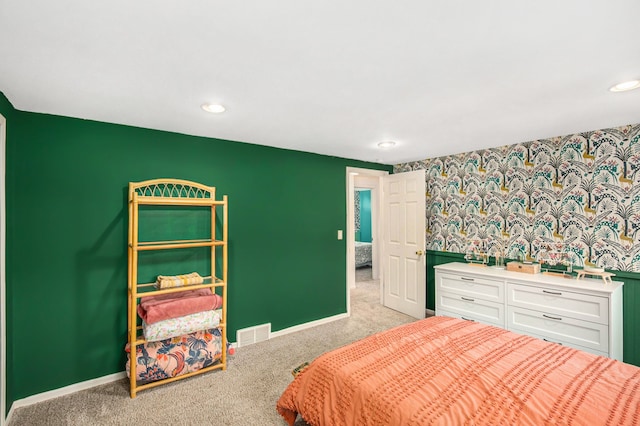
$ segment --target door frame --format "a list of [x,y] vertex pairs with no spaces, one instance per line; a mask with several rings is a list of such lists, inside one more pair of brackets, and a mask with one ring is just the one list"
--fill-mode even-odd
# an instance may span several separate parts
[[0,329],[0,426],[5,425],[6,405],[6,340],[6,263],[6,237],[5,233],[6,227],[6,195],[5,193],[6,181],[6,118],[0,114],[0,198],[0,320],[1,324]]
[[[389,175],[389,171],[350,167],[346,167],[346,188],[347,210],[346,233],[346,261],[347,259],[346,286],[347,314],[351,314],[350,289],[355,287],[355,214],[354,201],[355,181],[358,176],[378,179],[377,188],[372,188],[372,233],[374,237],[379,240],[382,233],[381,225],[384,219],[381,207],[383,197],[381,183],[381,177]],[[381,259],[381,245],[376,243],[376,248],[375,253],[372,252],[372,260],[377,260]],[[382,277],[380,273],[380,284],[382,287]],[[382,293],[380,293],[380,300],[382,304]],[[377,271],[381,271],[380,267]]]

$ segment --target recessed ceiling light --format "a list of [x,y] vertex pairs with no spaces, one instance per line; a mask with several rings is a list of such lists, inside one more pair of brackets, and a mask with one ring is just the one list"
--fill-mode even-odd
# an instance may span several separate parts
[[221,113],[225,112],[226,108],[222,105],[218,104],[212,104],[206,103],[200,106],[205,111],[212,113]]
[[613,92],[620,92],[632,90],[640,87],[640,80],[631,80],[625,82],[619,83],[611,87],[609,90]]
[[378,145],[377,146],[381,149],[388,149],[393,147],[397,144],[393,141],[385,141],[378,143]]

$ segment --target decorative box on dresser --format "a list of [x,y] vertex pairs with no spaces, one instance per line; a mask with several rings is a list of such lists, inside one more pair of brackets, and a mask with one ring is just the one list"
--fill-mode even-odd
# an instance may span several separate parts
[[435,266],[436,315],[445,315],[494,325],[514,332],[528,335],[622,361],[623,351],[622,282],[605,283],[600,279],[572,279],[554,275],[522,273],[455,262]]

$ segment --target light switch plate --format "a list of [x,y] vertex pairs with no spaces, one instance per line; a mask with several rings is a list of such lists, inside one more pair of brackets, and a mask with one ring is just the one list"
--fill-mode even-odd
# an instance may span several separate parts
[[338,230],[337,232],[337,236],[338,240],[342,240],[343,238],[343,232],[342,230]]

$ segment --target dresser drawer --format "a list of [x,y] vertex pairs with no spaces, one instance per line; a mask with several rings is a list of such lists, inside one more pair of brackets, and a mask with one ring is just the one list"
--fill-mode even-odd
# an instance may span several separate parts
[[436,312],[439,316],[441,311],[451,312],[467,319],[471,319],[500,326],[505,328],[504,303],[498,303],[449,292],[438,292],[436,303]]
[[507,296],[509,305],[525,308],[547,313],[579,319],[606,325],[609,321],[608,298],[562,290],[533,286],[529,286],[512,283],[507,283]]
[[552,339],[536,334],[517,329],[512,329],[513,332],[526,335],[540,339],[549,342],[569,347],[600,356],[609,357],[608,353],[600,351],[590,348],[578,345],[568,342],[557,339]]
[[444,273],[438,275],[439,278],[437,282],[438,292],[442,291],[451,292],[471,297],[500,303],[504,303],[504,282],[495,280],[488,279],[470,275],[461,275]]
[[490,322],[483,318],[477,317],[473,314],[463,314],[456,312],[447,311],[441,309],[436,312],[436,316],[445,316],[462,319],[464,320],[478,322],[485,324],[496,326],[504,329],[504,323],[499,324],[494,322]]
[[585,321],[548,312],[540,312],[513,306],[508,306],[507,311],[507,329],[512,330],[518,330],[523,333],[539,336],[554,341],[565,342],[569,344],[592,349],[604,353],[608,353],[608,326],[603,324]]

